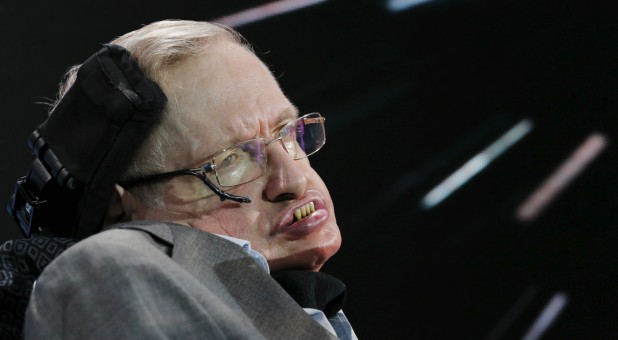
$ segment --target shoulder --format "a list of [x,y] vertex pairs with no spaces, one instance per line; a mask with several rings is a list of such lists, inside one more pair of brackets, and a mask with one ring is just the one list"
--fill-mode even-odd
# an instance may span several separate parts
[[115,255],[126,252],[128,253],[139,252],[152,248],[156,248],[166,244],[166,243],[154,237],[145,231],[133,229],[111,229],[99,233],[80,241],[66,251],[63,255],[68,256],[72,256],[75,252],[82,255],[90,253],[95,253],[103,256],[108,255]]
[[123,287],[132,291],[139,290],[143,288],[132,287],[141,282],[145,285],[151,283],[149,277],[165,278],[171,268],[177,267],[169,256],[167,250],[169,246],[147,233],[139,230],[127,229],[115,229],[104,231],[77,242],[52,261],[42,272],[36,281],[30,301],[47,306],[57,304],[63,300],[63,304],[78,305],[83,301],[95,301],[99,296],[103,299],[101,303],[112,303],[112,299],[122,300],[127,296],[118,288]]
[[91,236],[76,243],[61,254],[48,265],[43,271],[39,280],[55,276],[72,277],[86,275],[95,277],[102,274],[113,272],[127,266],[146,266],[169,257],[168,252],[169,244],[144,231],[132,229],[111,229]]

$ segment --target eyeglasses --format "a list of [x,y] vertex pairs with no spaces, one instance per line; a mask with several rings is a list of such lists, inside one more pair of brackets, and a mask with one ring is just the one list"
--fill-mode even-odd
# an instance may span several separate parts
[[248,197],[230,194],[224,191],[214,184],[215,181],[221,188],[232,187],[250,182],[260,177],[266,172],[267,158],[266,147],[275,142],[279,142],[290,156],[295,160],[306,158],[320,150],[325,143],[325,130],[324,126],[325,118],[316,112],[307,114],[283,126],[277,133],[277,137],[269,141],[259,138],[244,141],[218,152],[210,157],[211,161],[193,169],[186,169],[134,178],[119,182],[120,186],[127,189],[146,182],[157,181],[178,176],[190,175],[200,178],[206,186],[218,195],[222,200],[229,199],[239,202],[246,203],[252,202]]

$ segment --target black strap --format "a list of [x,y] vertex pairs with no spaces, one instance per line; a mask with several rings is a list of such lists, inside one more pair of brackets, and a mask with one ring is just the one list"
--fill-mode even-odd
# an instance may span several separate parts
[[29,143],[36,158],[26,176],[19,179],[14,193],[7,209],[20,225],[25,236],[48,232],[56,236],[83,238],[95,233],[100,229],[114,186],[165,107],[167,99],[160,87],[146,76],[126,49],[116,45],[106,45],[82,64],[78,72],[76,80],[49,117],[31,136]]
[[302,308],[312,308],[322,310],[328,319],[335,315],[341,310],[345,301],[345,293],[346,287],[344,283],[338,279],[330,275],[320,272],[315,272],[296,270],[288,270],[272,273],[272,276]]

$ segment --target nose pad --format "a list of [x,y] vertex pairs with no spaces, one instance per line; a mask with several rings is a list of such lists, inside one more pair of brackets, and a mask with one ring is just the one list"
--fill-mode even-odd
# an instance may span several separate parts
[[295,157],[297,149],[295,143],[295,139],[291,138],[280,137],[272,140],[267,143],[266,146],[268,147],[269,145],[278,141],[279,143],[289,156],[293,159]]
[[303,195],[306,189],[307,179],[307,175],[304,170],[302,161],[293,159],[293,154],[290,154],[284,143],[283,139],[279,139],[283,150],[276,147],[268,150],[269,156],[267,175],[267,182],[264,190],[265,195],[269,200],[278,201],[297,198]]
[[297,153],[296,142],[293,138],[288,138],[287,140],[282,138],[281,143],[283,147],[291,158],[295,159]]

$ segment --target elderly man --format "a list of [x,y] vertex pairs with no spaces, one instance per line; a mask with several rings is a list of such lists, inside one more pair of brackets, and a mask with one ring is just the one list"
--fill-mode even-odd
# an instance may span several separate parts
[[[237,32],[223,26],[205,22],[166,20],[150,24],[117,38],[82,65],[71,70],[41,134],[53,151],[57,135],[65,133],[53,127],[53,116],[83,114],[81,94],[99,97],[111,121],[109,131],[120,130],[128,123],[117,117],[107,92],[128,99],[137,106],[151,100],[151,111],[158,115],[132,152],[130,143],[122,144],[118,133],[108,140],[112,150],[99,167],[91,164],[93,182],[86,186],[85,195],[96,189],[98,194],[76,204],[78,227],[69,234],[80,239],[46,267],[38,279],[30,299],[25,320],[26,339],[56,338],[205,339],[249,338],[254,339],[353,339],[357,338],[341,309],[345,285],[319,270],[342,244],[332,200],[324,183],[307,159],[325,144],[324,117],[317,113],[301,114],[285,95],[272,75]],[[88,220],[93,200],[109,201],[98,224]],[[116,169],[113,154],[131,154],[120,171]],[[71,119],[71,130],[90,125],[89,118]],[[123,79],[109,88],[96,82],[98,78]],[[119,178],[110,185],[104,169],[119,171]],[[122,136],[128,138],[142,133],[137,129]],[[103,95],[91,95],[100,85]],[[68,164],[66,171],[80,173]],[[62,149],[57,157],[62,161]]]

